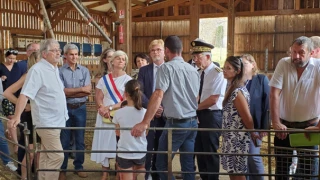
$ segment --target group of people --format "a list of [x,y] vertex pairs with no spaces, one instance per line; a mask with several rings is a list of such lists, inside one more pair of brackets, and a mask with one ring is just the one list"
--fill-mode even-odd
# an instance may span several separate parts
[[[129,171],[117,173],[119,179],[134,179],[138,177],[167,180],[168,154],[137,152],[138,151],[168,151],[168,130],[155,130],[151,127],[175,128],[172,132],[172,151],[181,152],[180,159],[183,180],[195,180],[195,152],[201,180],[219,179],[220,164],[230,175],[230,179],[263,179],[264,167],[260,156],[246,156],[246,154],[259,154],[261,141],[267,133],[262,131],[254,132],[258,129],[269,129],[268,109],[270,109],[273,128],[277,130],[286,130],[290,128],[319,129],[318,120],[320,109],[317,105],[317,99],[319,95],[320,67],[319,59],[320,37],[300,37],[293,41],[290,52],[290,56],[280,60],[270,83],[266,75],[258,74],[259,70],[253,55],[228,56],[222,69],[211,61],[212,57],[211,51],[214,46],[198,38],[191,42],[193,67],[182,58],[182,43],[178,36],[168,36],[165,40],[155,39],[149,44],[149,55],[139,54],[133,59],[140,72],[133,78],[125,73],[126,67],[129,61],[126,53],[120,50],[107,49],[103,51],[100,60],[100,71],[95,77],[95,101],[97,109],[96,127],[111,128],[106,130],[95,129],[93,138],[91,160],[102,165],[102,180],[108,179],[110,167],[110,159],[116,159],[116,169]],[[17,51],[11,49],[7,50],[5,63],[0,66],[0,74],[6,100],[3,104],[5,115],[9,118],[8,129],[13,140],[17,142],[15,129],[20,122],[27,122],[30,130],[36,124],[42,150],[70,150],[71,131],[63,127],[86,127],[86,100],[91,91],[91,81],[88,69],[78,63],[79,48],[72,44],[67,44],[64,49],[65,64],[58,69],[61,52],[59,44],[55,39],[48,39],[39,44],[34,43],[27,47],[28,60],[13,64]],[[69,153],[49,152],[40,152],[39,161],[35,165],[42,169],[62,169],[61,173],[54,171],[39,171],[38,179],[65,179]],[[297,173],[308,175],[317,175],[318,159],[299,157],[299,165]],[[277,132],[275,138],[275,154],[291,154],[293,152],[276,147],[290,147],[289,139],[286,132]],[[290,157],[276,156],[276,179],[283,179],[287,178]],[[84,178],[88,176],[83,170],[84,152],[77,152],[73,163],[75,172],[79,177]],[[75,150],[85,150],[84,139],[85,129],[74,129]],[[22,148],[18,148],[18,160],[23,162],[21,168],[21,178],[26,180],[25,153]],[[4,163],[12,170],[16,169],[13,163],[1,155]],[[197,128],[210,128],[221,129],[226,131],[197,131]],[[8,145],[2,142],[1,151],[8,154]],[[222,135],[221,156],[217,154],[220,146],[219,140]],[[22,132],[18,144],[25,144]],[[30,147],[33,148],[33,137],[29,136]],[[0,135],[4,133],[3,127],[0,126]],[[317,149],[316,145],[304,149]],[[62,129],[52,129],[52,127],[61,127]],[[245,175],[250,172],[256,175]],[[127,130],[118,128],[131,128]],[[310,106],[316,108],[304,108]],[[189,130],[184,128],[195,128]]]

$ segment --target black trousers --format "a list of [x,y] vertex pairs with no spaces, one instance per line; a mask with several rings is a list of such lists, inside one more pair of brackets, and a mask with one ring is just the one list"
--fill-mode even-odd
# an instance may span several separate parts
[[[317,179],[319,179],[316,177],[312,178],[311,175],[318,175],[318,164],[319,159],[318,158],[310,157],[316,155],[316,153],[308,151],[304,149],[310,149],[317,150],[319,146],[306,146],[300,148],[304,150],[299,150],[299,148],[295,148],[297,149],[297,154],[300,155],[305,155],[305,157],[298,157],[298,164],[296,172],[296,175],[301,175],[299,176],[293,177],[294,180]],[[285,156],[287,155],[291,155],[293,154],[293,150],[280,149],[276,147],[291,147],[290,144],[290,139],[288,134],[287,137],[283,140],[282,140],[275,136],[274,138],[275,154],[280,155],[282,156],[276,156],[276,165],[275,169],[276,169],[275,173],[277,174],[275,178],[277,180],[285,180],[289,179],[288,175],[289,173],[289,169],[292,162],[292,157]],[[294,125],[294,123],[287,124],[286,122],[281,122],[287,126],[287,128],[292,128],[303,129],[310,126],[314,126],[318,124],[312,124],[298,125],[302,123],[297,123],[297,126]]]
[[[149,130],[147,136],[147,140],[148,144],[147,147],[147,151],[157,151],[158,149],[158,147],[159,139],[162,133],[162,131],[159,131]],[[152,171],[156,171],[155,163],[156,161],[156,154],[148,153],[147,152],[145,164],[145,168],[148,172],[151,168]],[[150,122],[150,128],[155,127],[164,127],[165,123],[166,122],[162,119],[164,118],[153,118],[155,119]],[[156,173],[151,173],[152,179],[155,180],[159,179],[158,174]],[[145,179],[147,180],[150,173],[146,173],[145,175]]]
[[[195,152],[212,152],[216,153],[219,147],[219,138],[221,134],[220,132],[206,131],[198,131],[195,144]],[[222,125],[222,111],[220,110],[210,111],[212,110],[200,110],[202,111],[197,111],[197,115],[199,122],[198,128],[214,128],[221,129]],[[219,173],[220,161],[219,155],[197,155],[197,163],[199,172],[203,173],[207,172],[212,173]],[[219,180],[219,175],[200,174],[201,180]]]

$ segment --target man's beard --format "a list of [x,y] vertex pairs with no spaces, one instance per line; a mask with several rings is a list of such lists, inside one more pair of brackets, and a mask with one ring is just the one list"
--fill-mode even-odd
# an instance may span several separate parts
[[[305,67],[308,63],[309,61],[304,62],[300,59],[295,58],[297,59],[292,59],[292,63],[298,68],[301,67]],[[298,61],[300,62],[296,63],[293,62],[297,60],[300,60]]]

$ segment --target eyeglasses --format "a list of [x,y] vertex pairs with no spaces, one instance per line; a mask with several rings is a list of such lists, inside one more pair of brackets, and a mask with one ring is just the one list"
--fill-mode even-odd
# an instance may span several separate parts
[[199,59],[205,55],[203,54],[195,54],[197,55],[192,55],[192,59],[195,60]]
[[163,49],[158,48],[156,49],[151,49],[150,51],[153,53],[157,52],[161,52]]
[[13,49],[6,51],[10,53],[10,54],[14,54],[17,55],[18,53],[18,51]]
[[51,50],[47,50],[54,53],[60,52],[59,53],[63,52],[62,51],[61,49],[53,49]]

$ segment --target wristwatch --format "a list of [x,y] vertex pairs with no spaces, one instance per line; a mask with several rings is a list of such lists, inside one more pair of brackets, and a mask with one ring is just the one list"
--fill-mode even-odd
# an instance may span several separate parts
[[110,106],[109,107],[109,111],[112,111],[113,109],[112,105]]

